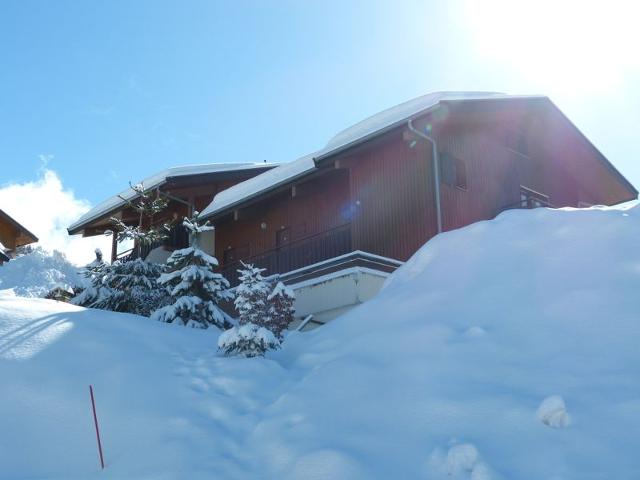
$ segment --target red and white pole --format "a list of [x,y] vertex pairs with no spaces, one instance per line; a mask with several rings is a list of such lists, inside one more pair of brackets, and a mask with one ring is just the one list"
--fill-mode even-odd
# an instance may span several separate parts
[[91,385],[89,385],[90,394],[93,412],[93,415],[96,433],[98,447],[101,466],[103,470],[105,466],[104,463],[103,454],[100,435],[97,416],[96,411],[94,396],[93,389]]

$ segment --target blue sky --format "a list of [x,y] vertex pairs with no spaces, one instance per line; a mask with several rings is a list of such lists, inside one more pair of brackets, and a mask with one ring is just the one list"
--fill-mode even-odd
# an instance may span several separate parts
[[129,180],[136,181],[168,166],[192,163],[251,161],[289,161],[319,148],[337,131],[366,116],[410,98],[435,90],[482,90],[548,94],[631,181],[640,186],[640,146],[636,133],[640,128],[639,69],[637,47],[640,41],[629,19],[637,18],[626,3],[609,2],[607,11],[589,2],[567,2],[567,9],[551,1],[528,2],[472,1],[232,1],[58,1],[4,0],[0,12],[0,58],[3,66],[0,81],[0,185],[32,181],[41,175],[44,154],[66,189],[94,204],[126,187]]

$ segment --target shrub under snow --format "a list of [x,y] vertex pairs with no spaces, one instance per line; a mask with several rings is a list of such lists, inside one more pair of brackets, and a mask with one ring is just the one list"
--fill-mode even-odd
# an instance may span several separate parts
[[70,290],[79,286],[85,286],[87,282],[78,274],[78,267],[70,263],[63,253],[55,250],[51,253],[39,246],[25,249],[26,253],[0,266],[0,290],[12,289],[15,295],[29,297],[44,297],[51,291],[57,288],[64,290]]
[[279,348],[280,344],[280,340],[276,337],[274,333],[267,329],[251,323],[248,323],[243,325],[237,326],[223,332],[218,339],[218,347],[226,355],[233,355],[245,357],[250,357],[263,356],[266,351]]

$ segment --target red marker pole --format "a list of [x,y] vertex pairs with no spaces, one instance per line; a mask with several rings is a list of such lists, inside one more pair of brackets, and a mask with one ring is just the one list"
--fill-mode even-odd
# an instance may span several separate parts
[[101,467],[103,470],[105,466],[104,462],[101,442],[97,417],[94,396],[93,389],[91,385],[89,387],[92,406],[93,411],[93,415],[96,432],[98,448],[99,452]]

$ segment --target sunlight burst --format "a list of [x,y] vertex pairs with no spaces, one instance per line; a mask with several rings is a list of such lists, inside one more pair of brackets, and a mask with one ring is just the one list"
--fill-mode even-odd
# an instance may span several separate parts
[[534,2],[523,0],[492,0],[480,1],[468,0],[465,11],[470,34],[478,54],[510,66],[520,74],[547,89],[580,92],[617,88],[628,74],[640,69],[640,57],[635,50],[640,44],[640,34],[635,24],[640,13],[640,5],[622,0],[613,0],[603,4],[599,2],[544,0]]

